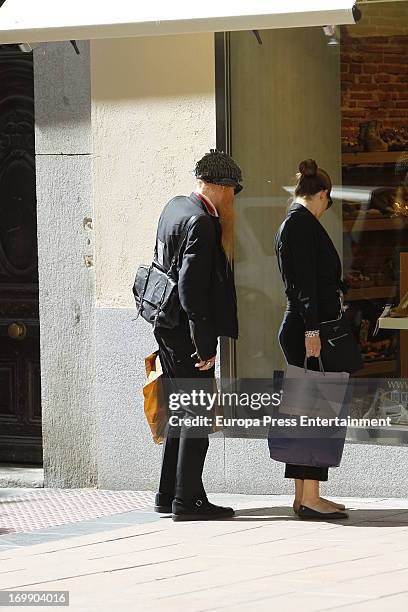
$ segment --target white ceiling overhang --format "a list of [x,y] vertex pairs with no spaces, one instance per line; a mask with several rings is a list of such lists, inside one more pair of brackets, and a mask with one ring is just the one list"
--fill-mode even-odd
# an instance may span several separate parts
[[349,24],[354,23],[353,12],[354,0],[209,0],[197,2],[181,0],[60,0],[6,0],[0,8],[0,44],[15,43],[108,38],[244,30],[315,26]]

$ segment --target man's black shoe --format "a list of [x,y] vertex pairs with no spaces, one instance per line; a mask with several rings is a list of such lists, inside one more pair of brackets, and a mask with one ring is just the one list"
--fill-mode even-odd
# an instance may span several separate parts
[[173,501],[172,508],[173,515],[172,517],[173,521],[189,521],[210,520],[214,520],[233,517],[235,513],[233,509],[229,507],[223,507],[212,504],[207,499],[198,499],[191,505],[185,505],[177,501]]
[[155,500],[154,511],[159,513],[170,514],[172,513],[172,502],[173,500],[167,497],[160,493],[156,493]]

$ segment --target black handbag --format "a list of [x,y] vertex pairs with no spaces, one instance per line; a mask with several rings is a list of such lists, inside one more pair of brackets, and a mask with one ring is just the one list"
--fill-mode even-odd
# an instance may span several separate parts
[[326,371],[344,371],[350,374],[362,368],[364,364],[359,347],[356,341],[349,321],[343,307],[341,297],[340,299],[340,311],[339,315],[336,319],[320,322],[319,327],[320,331],[321,349],[321,357]]
[[178,257],[181,247],[191,223],[198,215],[192,215],[186,225],[173,256],[169,269],[166,272],[154,259],[150,266],[141,264],[136,273],[135,280],[133,286],[133,294],[135,299],[137,310],[136,320],[140,314],[144,319],[155,327],[161,327],[171,329],[178,325],[180,318],[180,305],[178,293],[177,281],[175,277],[175,271]]

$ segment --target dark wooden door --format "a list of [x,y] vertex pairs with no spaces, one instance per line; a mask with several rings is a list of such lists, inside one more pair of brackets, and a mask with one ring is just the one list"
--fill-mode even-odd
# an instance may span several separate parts
[[23,54],[15,46],[0,46],[0,462],[27,463],[42,463],[39,321],[37,240],[35,182],[33,72],[32,54]]

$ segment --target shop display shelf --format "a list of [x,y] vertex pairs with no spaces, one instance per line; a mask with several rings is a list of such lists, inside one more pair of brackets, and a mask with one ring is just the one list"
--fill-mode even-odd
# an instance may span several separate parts
[[370,152],[342,153],[342,161],[343,165],[358,165],[373,164],[394,163],[398,161],[401,157],[404,151],[387,151],[381,152]]
[[358,217],[343,219],[343,232],[377,231],[395,231],[408,229],[408,218],[396,217],[389,217],[375,218],[367,216],[362,216]]
[[395,372],[397,364],[396,359],[381,359],[374,361],[368,361],[364,363],[364,367],[353,374],[353,377],[361,377],[375,375],[386,375]]
[[375,299],[394,298],[397,294],[397,286],[377,286],[373,285],[373,286],[357,288],[349,288],[345,297],[345,302],[361,300]]
[[400,424],[398,425],[390,425],[385,428],[381,427],[372,427],[368,428],[364,427],[348,427],[346,437],[347,441],[356,441],[370,444],[374,442],[376,444],[393,445],[397,444],[404,445],[408,444],[408,426]]
[[398,330],[408,330],[408,317],[399,318],[397,317],[380,317],[379,320],[379,328],[385,329]]

